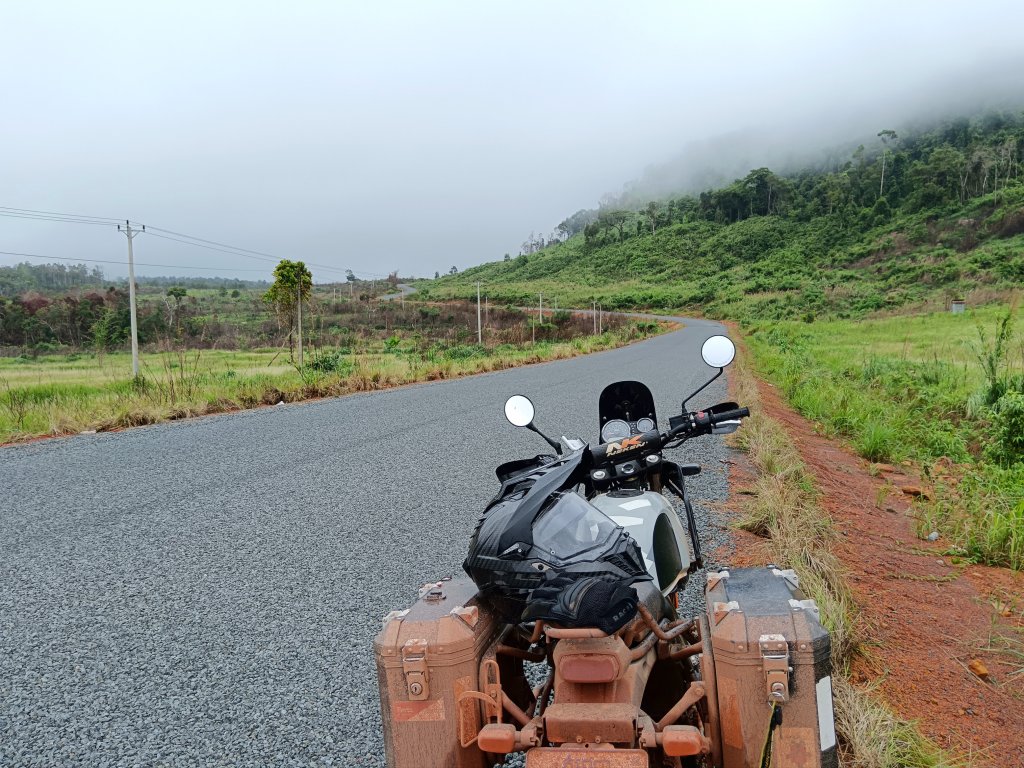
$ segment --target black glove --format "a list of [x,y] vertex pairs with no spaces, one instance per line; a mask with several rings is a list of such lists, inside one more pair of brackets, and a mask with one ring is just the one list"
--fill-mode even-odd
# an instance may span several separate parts
[[636,613],[638,600],[636,591],[625,581],[610,582],[593,576],[573,578],[565,576],[560,576],[534,590],[522,616],[523,621],[543,620],[568,628],[593,627],[611,635],[633,618]]

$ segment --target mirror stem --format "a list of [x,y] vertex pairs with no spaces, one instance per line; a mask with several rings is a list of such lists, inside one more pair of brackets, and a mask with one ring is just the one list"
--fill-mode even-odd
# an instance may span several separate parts
[[719,368],[718,372],[713,377],[683,400],[681,408],[682,412],[686,413],[686,403],[706,388],[720,376],[723,372],[725,368]]
[[531,422],[526,428],[541,436],[545,441],[557,451],[558,455],[562,454],[561,445],[548,437],[543,433]]

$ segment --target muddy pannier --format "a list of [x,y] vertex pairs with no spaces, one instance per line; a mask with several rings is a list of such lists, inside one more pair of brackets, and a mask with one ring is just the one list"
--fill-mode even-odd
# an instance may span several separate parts
[[737,569],[708,574],[707,609],[711,633],[718,704],[722,768],[761,768],[767,750],[771,751],[770,765],[779,768],[835,768],[838,764],[832,705],[830,639],[820,622],[817,605],[802,594],[795,572],[771,567]]
[[[393,612],[386,617],[384,627],[374,642],[383,720],[386,759],[389,768],[482,768],[491,764],[475,744],[465,749],[459,743],[471,740],[482,725],[476,700],[462,702],[465,711],[460,719],[457,709],[459,693],[478,690],[480,663],[488,647],[495,641],[499,626],[491,611],[476,599],[477,588],[467,577],[428,584],[421,589],[418,601],[409,610]],[[468,733],[459,734],[460,722]]]

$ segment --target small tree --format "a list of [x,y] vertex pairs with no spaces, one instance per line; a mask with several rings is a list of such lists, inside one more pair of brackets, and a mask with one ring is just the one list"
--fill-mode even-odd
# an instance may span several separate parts
[[895,144],[899,137],[895,131],[891,129],[884,129],[877,134],[883,144],[881,176],[879,192],[879,198],[884,194],[884,182],[886,163],[886,156],[888,152],[888,147],[890,143]]
[[187,292],[186,288],[179,286],[172,286],[166,291],[166,295],[174,300],[174,307],[172,308],[168,304],[168,308],[171,316],[169,325],[173,326],[176,333],[180,330],[180,313],[182,300],[187,296]]
[[274,308],[280,318],[288,318],[290,339],[301,301],[306,302],[312,294],[312,275],[303,262],[282,259],[274,270],[274,282],[264,296],[264,300]]

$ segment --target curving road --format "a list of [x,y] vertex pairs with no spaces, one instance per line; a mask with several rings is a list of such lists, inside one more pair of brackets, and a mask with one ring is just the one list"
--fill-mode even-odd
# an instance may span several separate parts
[[[691,320],[683,330],[611,352],[481,376],[336,399],[0,449],[0,765],[382,765],[371,642],[386,611],[408,605],[421,583],[458,571],[476,515],[497,488],[491,470],[503,460],[544,451],[540,438],[505,423],[501,404],[510,393],[527,393],[537,405],[537,424],[550,432],[594,437],[599,390],[615,379],[638,378],[652,387],[663,422],[710,372],[699,358],[699,345],[720,326]],[[675,455],[704,463],[708,470],[692,484],[698,499],[721,499],[726,488],[721,440],[705,437]],[[724,386],[718,382],[692,404],[724,399]]]

